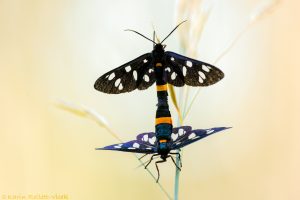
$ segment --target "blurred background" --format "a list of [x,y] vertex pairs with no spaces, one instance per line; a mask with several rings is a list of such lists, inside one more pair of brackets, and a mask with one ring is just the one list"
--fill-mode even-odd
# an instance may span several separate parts
[[[122,31],[128,27],[151,37],[154,26],[160,38],[164,38],[181,19],[180,6],[186,6],[189,14],[183,16],[190,21],[185,24],[165,42],[168,50],[192,56],[180,45],[179,37],[190,32],[188,23],[197,23],[192,14],[196,12],[200,1],[159,1],[117,0],[113,1],[79,0],[0,0],[0,165],[0,195],[65,194],[72,200],[121,199],[167,199],[155,182],[143,168],[135,169],[140,163],[129,153],[95,151],[94,148],[119,142],[93,121],[79,117],[56,107],[55,103],[60,99],[79,105],[85,105],[100,113],[109,123],[111,128],[124,140],[130,140],[140,133],[154,130],[154,122],[156,99],[155,87],[120,95],[109,95],[95,91],[92,85],[100,75],[151,50],[153,44],[135,34]],[[187,147],[183,151],[183,168],[180,177],[179,199],[279,200],[295,200],[300,198],[300,138],[298,125],[300,121],[300,85],[299,81],[300,23],[299,0],[281,0],[263,18],[251,25],[230,50],[216,65],[225,72],[225,78],[217,84],[201,91],[184,123],[195,128],[207,128],[217,126],[232,126],[233,128]],[[195,58],[212,63],[246,25],[255,9],[263,0],[211,0],[210,14],[205,24]],[[175,170],[172,162],[161,165],[161,183],[172,196]],[[173,117],[177,113],[172,106]],[[157,175],[152,165],[151,170]]]

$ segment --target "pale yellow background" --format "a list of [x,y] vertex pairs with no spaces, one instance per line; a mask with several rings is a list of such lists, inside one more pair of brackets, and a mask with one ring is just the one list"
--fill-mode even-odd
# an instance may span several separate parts
[[[131,33],[122,31],[126,28],[133,28],[151,37],[153,22],[161,38],[174,27],[175,1],[146,1],[132,0],[128,1],[64,0],[0,0],[0,194],[66,194],[73,200],[120,199],[166,199],[153,180],[142,168],[134,170],[139,163],[132,155],[124,153],[95,151],[94,148],[118,142],[107,131],[97,126],[94,122],[76,116],[55,107],[54,102],[58,99],[63,99],[79,105],[83,104],[93,108],[106,117],[115,131],[125,140],[133,139],[138,132],[153,131],[156,98],[154,86],[145,92],[137,91],[121,95],[108,95],[93,90],[93,83],[102,74],[152,49],[151,43]],[[185,148],[183,158],[183,168],[180,181],[180,199],[279,200],[300,200],[300,137],[299,133],[300,89],[300,2],[296,0],[283,0],[273,13],[252,27],[239,41],[226,57],[217,64],[226,74],[225,79],[213,86],[203,89],[186,121],[187,124],[197,128],[207,128],[215,126],[234,126],[231,130],[218,134]],[[201,55],[198,59],[211,62],[244,25],[252,10],[259,1],[247,0],[219,0],[213,10],[202,39]],[[172,162],[161,165],[161,182],[173,196],[174,171]],[[179,45],[176,33],[166,41],[168,50],[179,52]]]

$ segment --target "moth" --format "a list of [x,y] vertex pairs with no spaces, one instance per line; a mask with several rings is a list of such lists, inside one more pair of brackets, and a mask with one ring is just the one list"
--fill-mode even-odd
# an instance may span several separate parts
[[136,31],[128,29],[127,31],[131,31],[145,38],[153,43],[153,49],[151,53],[146,53],[127,63],[106,73],[97,79],[94,85],[95,89],[104,93],[115,94],[130,92],[136,89],[144,90],[150,87],[153,83],[157,81],[156,64],[161,62],[161,68],[163,68],[163,80],[168,83],[178,87],[186,85],[193,86],[208,86],[216,83],[224,77],[224,73],[216,67],[210,64],[194,59],[169,51],[165,51],[166,45],[162,43],[185,21],[184,21],[179,24],[160,42],[155,42],[155,30],[154,32],[152,40]]
[[[152,162],[155,157],[159,157],[162,159],[155,162],[156,168],[158,173],[157,182],[159,181],[160,175],[158,165],[158,163],[166,162],[166,158],[170,158],[178,169],[181,170],[182,165],[180,157],[180,153],[174,151],[197,141],[215,133],[225,130],[232,127],[218,127],[207,129],[198,129],[194,130],[189,126],[180,126],[182,127],[173,128],[171,135],[171,140],[167,141],[163,141],[157,138],[156,133],[152,132],[142,133],[136,136],[136,140],[128,141],[128,142],[110,145],[102,148],[96,148],[96,150],[108,150],[128,152],[137,153],[144,153],[145,155],[141,157],[141,158],[147,155],[152,155],[149,161],[145,165],[145,169]],[[176,163],[173,157],[175,155],[179,155],[180,164],[179,167]]]

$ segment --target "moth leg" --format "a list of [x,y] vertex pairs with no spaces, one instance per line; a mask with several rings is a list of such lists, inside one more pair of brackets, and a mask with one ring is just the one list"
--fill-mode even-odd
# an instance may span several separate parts
[[159,156],[159,154],[155,154],[153,155],[152,155],[149,162],[145,165],[145,170],[147,167],[152,161],[155,156]]
[[160,174],[159,169],[157,164],[160,163],[166,162],[166,160],[158,160],[160,161],[156,161],[155,163],[158,174],[158,177],[156,181],[158,184],[159,177],[160,179]]
[[178,152],[174,153],[170,153],[168,154],[177,155],[179,160],[180,165],[181,169],[182,167],[181,154]]
[[145,154],[139,158],[137,159],[140,160],[144,157],[148,155],[147,153]]
[[177,169],[181,171],[181,169],[176,163],[174,159],[171,155],[167,156],[170,157],[172,160]]

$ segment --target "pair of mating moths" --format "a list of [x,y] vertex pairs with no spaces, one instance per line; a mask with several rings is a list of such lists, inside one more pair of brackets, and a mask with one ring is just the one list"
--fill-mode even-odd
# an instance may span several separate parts
[[[140,35],[153,43],[153,49],[151,53],[147,53],[115,69],[110,71],[103,75],[96,81],[94,86],[96,90],[106,93],[113,94],[123,93],[132,91],[136,89],[142,90],[146,89],[156,82],[157,95],[158,101],[155,122],[155,132],[151,132],[139,134],[136,139],[128,142],[112,145],[101,148],[95,148],[98,150],[110,150],[137,153],[141,153],[145,154],[141,158],[147,155],[151,155],[150,159],[145,166],[145,169],[151,163],[154,157],[158,156],[162,159],[155,162],[158,175],[157,182],[160,176],[159,169],[157,164],[165,162],[167,158],[170,158],[179,170],[182,166],[180,156],[177,150],[185,146],[217,132],[227,129],[228,127],[218,127],[207,129],[198,129],[194,130],[189,126],[184,126],[173,128],[171,114],[169,110],[168,100],[167,83],[179,87],[186,85],[193,86],[209,86],[221,80],[224,76],[223,72],[214,66],[197,60],[186,57],[176,53],[164,50],[166,46],[162,44],[183,22],[176,26],[162,42],[155,43],[155,31],[152,40],[141,34],[135,31],[130,30]],[[179,167],[176,163],[173,157],[176,154],[179,158]]]

